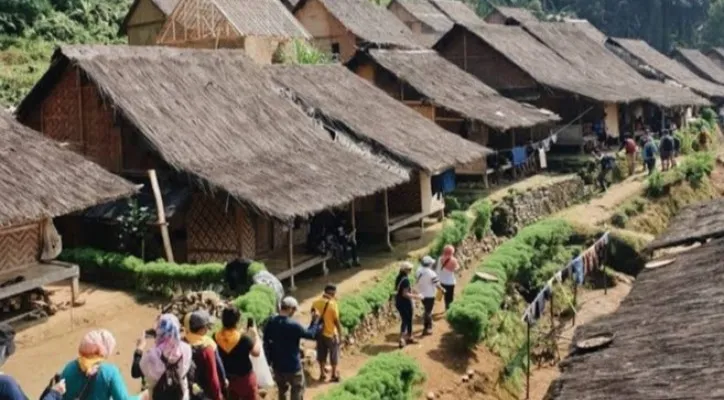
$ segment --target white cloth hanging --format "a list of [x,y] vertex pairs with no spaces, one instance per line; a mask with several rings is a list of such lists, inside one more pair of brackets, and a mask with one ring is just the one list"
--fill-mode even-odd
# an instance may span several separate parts
[[540,163],[541,170],[542,169],[547,169],[547,165],[546,152],[544,148],[540,148],[539,150],[538,148],[538,152]]
[[57,231],[53,223],[52,219],[48,218],[43,223],[43,246],[40,259],[43,261],[50,261],[58,257],[62,250],[62,238]]

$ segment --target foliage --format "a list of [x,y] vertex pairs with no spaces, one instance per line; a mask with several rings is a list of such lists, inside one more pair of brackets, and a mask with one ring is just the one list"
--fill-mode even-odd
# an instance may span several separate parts
[[627,221],[628,223],[629,216],[622,212],[617,212],[612,216],[611,221],[612,225],[613,225],[619,228],[625,228]]
[[444,197],[445,209],[448,213],[449,212],[461,210],[463,209],[463,206],[461,202],[458,197],[450,195],[447,195]]
[[471,345],[478,343],[483,339],[491,317],[500,310],[503,303],[508,282],[515,282],[521,286],[523,292],[531,292],[541,285],[540,274],[535,273],[547,261],[560,259],[564,244],[568,242],[573,232],[572,228],[566,221],[558,219],[547,219],[524,228],[514,237],[503,244],[477,266],[477,272],[485,272],[498,278],[498,282],[488,282],[480,280],[476,277],[463,291],[461,295],[452,305],[446,316],[454,331],[462,335],[465,341]]
[[334,61],[333,56],[322,51],[317,48],[312,44],[302,39],[295,39],[290,41],[280,48],[278,54],[275,55],[275,59],[285,64],[327,64]]
[[665,192],[665,185],[664,174],[657,170],[647,177],[646,182],[646,195],[653,198],[662,196]]
[[210,287],[223,285],[224,275],[224,265],[215,263],[192,265],[170,263],[162,260],[146,263],[141,259],[130,255],[108,252],[87,248],[64,249],[58,259],[80,265],[81,279],[103,285],[121,289],[133,290],[148,294],[169,296],[176,292],[184,290],[202,290]]
[[476,202],[472,207],[472,211],[474,215],[474,220],[472,224],[472,229],[478,241],[480,240],[490,231],[492,214],[492,203],[487,199],[480,202]]
[[401,352],[397,351],[389,353],[384,353],[371,358],[359,371],[357,375],[351,378],[322,396],[317,400],[368,400],[372,399],[409,400],[414,399],[415,387],[423,382],[425,378],[421,369],[415,360]]
[[429,251],[431,256],[435,257],[439,257],[442,253],[444,246],[449,244],[455,246],[459,245],[469,234],[473,222],[471,217],[466,212],[460,211],[455,211],[450,213],[441,232],[437,235],[432,244]]
[[266,285],[260,284],[253,284],[248,292],[235,299],[233,303],[243,314],[254,319],[257,324],[261,325],[276,312],[276,306],[277,302],[276,295],[273,289]]
[[699,186],[704,178],[713,172],[715,165],[715,159],[713,153],[704,152],[697,153],[689,157],[683,161],[679,168],[684,178],[693,187]]
[[724,0],[711,0],[708,10],[707,17],[701,29],[701,38],[703,43],[707,46],[720,46],[724,45]]
[[148,207],[140,206],[136,198],[131,198],[127,200],[128,209],[127,212],[117,218],[119,225],[118,237],[121,250],[128,252],[140,257],[141,259],[145,259],[145,242],[148,231],[148,223],[151,221],[152,217]]

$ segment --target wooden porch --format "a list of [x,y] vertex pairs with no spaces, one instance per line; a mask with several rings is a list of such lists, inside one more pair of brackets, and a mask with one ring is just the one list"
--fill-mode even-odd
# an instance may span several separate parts
[[330,255],[308,254],[306,250],[306,245],[298,245],[276,250],[258,260],[264,263],[268,271],[281,280],[286,279],[290,279],[290,288],[292,291],[296,289],[295,280],[295,275],[312,268],[321,265],[323,274],[327,276],[328,272],[327,262],[332,258]]

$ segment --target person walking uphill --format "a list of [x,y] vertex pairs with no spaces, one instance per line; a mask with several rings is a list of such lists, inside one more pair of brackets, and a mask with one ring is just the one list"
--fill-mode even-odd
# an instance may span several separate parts
[[618,151],[625,150],[626,157],[629,176],[633,175],[635,172],[635,163],[636,159],[637,147],[635,140],[628,135],[623,141],[621,146]]
[[432,313],[434,306],[436,293],[439,285],[439,280],[437,274],[432,268],[436,261],[431,256],[424,256],[421,262],[421,268],[419,268],[416,274],[416,279],[418,287],[418,291],[422,297],[422,301],[424,308],[424,326],[422,334],[424,336],[432,334]]
[[317,337],[317,359],[320,369],[320,381],[326,380],[326,363],[328,357],[331,368],[331,380],[338,383],[340,379],[337,369],[339,358],[340,335],[342,331],[339,315],[338,305],[335,298],[336,292],[336,286],[330,284],[325,287],[323,295],[313,303],[312,307],[315,313],[320,316],[320,320],[322,324],[321,332]]
[[674,140],[669,131],[664,131],[664,133],[660,140],[660,156],[662,164],[662,171],[667,171],[672,166],[671,161],[673,157],[675,149],[675,144]]
[[415,298],[421,299],[422,298],[413,293],[409,277],[409,275],[414,266],[409,262],[405,261],[400,264],[400,271],[397,276],[395,282],[395,305],[400,315],[401,321],[401,332],[399,345],[402,349],[407,343],[416,343],[412,336],[412,326],[414,309],[413,302]]
[[181,340],[180,322],[174,314],[163,314],[157,320],[155,341],[153,347],[143,352],[139,364],[142,375],[146,381],[149,400],[190,400],[188,376],[192,363],[192,351],[190,345]]
[[70,361],[65,367],[60,375],[66,384],[66,392],[63,397],[64,400],[74,400],[78,399],[87,400],[118,400],[137,399],[137,396],[130,396],[122,376],[118,368],[106,360],[115,351],[116,341],[110,332],[104,329],[89,331],[82,339],[79,346],[79,355],[78,359]]
[[308,329],[292,318],[298,308],[298,300],[288,296],[282,300],[280,314],[271,318],[264,328],[264,350],[274,374],[274,379],[278,389],[278,400],[286,400],[288,391],[290,395],[289,400],[302,400],[305,387],[304,375],[301,362],[300,345],[301,339],[314,340],[321,329],[317,321],[317,315],[313,312],[313,320]]
[[437,273],[439,277],[441,285],[445,291],[444,298],[446,311],[448,310],[454,299],[454,293],[456,282],[456,273],[459,269],[458,259],[454,256],[455,252],[455,248],[451,245],[446,245],[443,249],[443,254],[439,259],[437,265]]
[[[4,365],[8,358],[14,354],[15,350],[15,341],[14,343],[15,331],[11,326],[5,323],[0,323],[0,366]],[[11,376],[0,373],[0,400],[27,400],[28,398],[24,393],[17,382]],[[65,381],[61,380],[48,388],[41,398],[41,400],[60,400],[65,392]]]
[[252,324],[248,326],[246,336],[238,330],[241,317],[240,311],[233,305],[222,310],[222,320],[223,328],[214,335],[214,339],[217,345],[229,382],[227,400],[256,400],[259,393],[256,376],[253,369],[250,356],[258,357],[261,352],[261,346],[256,327]]
[[218,353],[216,344],[213,339],[207,336],[208,331],[213,322],[208,312],[204,310],[200,310],[187,314],[184,318],[185,340],[191,347],[192,353],[192,357],[195,367],[195,371],[194,376],[190,379],[199,387],[193,390],[190,397],[195,398],[203,395],[206,399],[215,400],[219,400],[223,399],[223,392],[225,387],[226,377],[222,362]]
[[648,137],[645,142],[642,150],[644,163],[648,171],[648,175],[652,175],[655,170],[656,164],[656,157],[658,150],[654,141],[651,137]]

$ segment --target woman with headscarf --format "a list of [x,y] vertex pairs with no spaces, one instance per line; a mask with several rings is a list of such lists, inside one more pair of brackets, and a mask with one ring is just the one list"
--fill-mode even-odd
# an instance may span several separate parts
[[[153,347],[145,351],[140,361],[140,368],[147,383],[149,399],[153,399],[154,391],[160,379],[165,377],[179,384],[181,395],[177,400],[189,400],[189,393],[188,374],[190,369],[192,356],[190,345],[181,340],[180,323],[177,317],[171,314],[162,314],[157,322],[155,343]],[[173,369],[171,372],[166,369]],[[176,374],[170,377],[169,374]]]
[[401,334],[399,344],[401,349],[408,343],[416,343],[412,337],[413,303],[413,299],[420,297],[413,293],[409,275],[414,266],[409,262],[405,261],[400,264],[400,270],[395,280],[395,305],[401,317]]
[[437,271],[441,285],[445,291],[444,295],[445,309],[448,310],[454,299],[454,291],[456,283],[456,273],[459,269],[458,261],[454,255],[455,253],[455,248],[451,245],[446,245],[443,250],[443,255],[438,259],[437,266]]
[[66,380],[66,392],[62,399],[69,400],[81,399],[86,400],[124,400],[137,398],[129,395],[126,385],[118,368],[106,360],[113,354],[116,344],[115,339],[111,333],[103,328],[89,332],[83,337],[79,346],[79,357],[66,365],[61,374],[61,378]]

